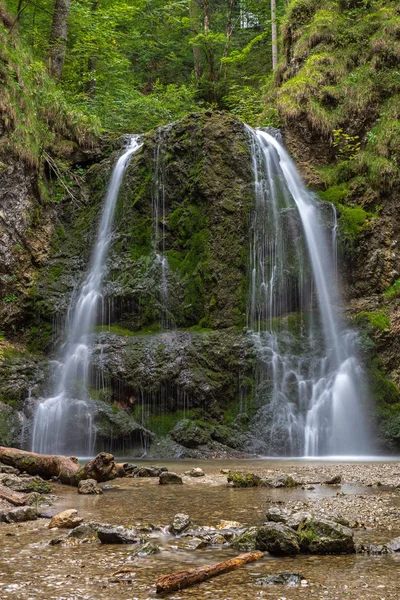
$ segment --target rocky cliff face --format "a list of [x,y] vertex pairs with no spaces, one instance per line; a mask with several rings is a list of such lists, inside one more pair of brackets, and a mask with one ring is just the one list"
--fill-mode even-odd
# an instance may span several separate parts
[[[95,409],[98,444],[121,454],[133,447],[149,448],[154,455],[195,456],[218,456],[255,447],[251,438],[251,420],[257,409],[254,385],[256,364],[254,345],[245,330],[248,283],[249,220],[254,200],[253,181],[248,139],[243,124],[231,115],[216,112],[185,117],[182,121],[144,136],[142,150],[134,156],[124,179],[117,205],[113,238],[105,279],[103,327],[93,329],[91,396]],[[36,400],[51,393],[53,368],[48,358],[57,358],[57,347],[64,336],[63,325],[70,300],[86,269],[110,174],[121,144],[120,139],[114,153],[88,168],[78,204],[65,201],[52,210],[42,209],[36,223],[29,227],[28,209],[40,204],[34,173],[17,166],[12,187],[8,178],[3,186],[5,203],[18,209],[9,212],[16,224],[4,233],[7,246],[7,275],[20,264],[28,265],[25,293],[12,302],[15,312],[6,312],[3,321],[12,332],[12,323],[24,323],[24,331],[12,343],[0,341],[2,355],[1,380],[0,443],[29,444],[31,416]],[[391,328],[387,327],[386,315],[379,321],[382,302],[382,277],[368,260],[361,261],[362,253],[369,254],[372,245],[386,256],[394,241],[380,230],[378,216],[350,240],[342,224],[342,253],[347,262],[345,288],[348,309],[365,331],[363,350],[375,397],[379,398],[384,441],[396,444],[396,428],[386,429],[397,401],[397,387],[382,374],[381,363],[396,381],[397,361],[394,353],[396,335],[394,311],[390,312]],[[304,144],[304,138],[288,127],[285,138],[295,154]],[[316,148],[308,146],[303,172],[307,175]],[[12,248],[19,243],[26,251],[13,257]],[[329,161],[329,153],[317,160]],[[384,207],[379,218],[385,224]]]

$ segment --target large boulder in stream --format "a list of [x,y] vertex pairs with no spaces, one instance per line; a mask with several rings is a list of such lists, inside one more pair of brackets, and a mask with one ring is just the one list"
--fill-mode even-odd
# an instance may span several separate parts
[[321,518],[314,517],[303,520],[298,528],[301,550],[313,554],[350,554],[355,552],[355,544],[352,530],[349,528],[336,522]]
[[298,554],[300,551],[299,537],[292,529],[280,523],[269,522],[257,529],[256,539],[257,549],[268,552],[273,555],[278,556],[292,556]]

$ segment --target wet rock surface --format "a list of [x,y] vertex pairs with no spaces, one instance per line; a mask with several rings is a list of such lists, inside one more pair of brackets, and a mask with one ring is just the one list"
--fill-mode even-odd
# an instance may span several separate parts
[[258,578],[254,581],[255,585],[261,586],[278,585],[285,585],[290,587],[297,586],[301,585],[302,581],[306,581],[304,577],[298,573],[284,572],[280,573]]
[[78,516],[78,511],[75,509],[69,509],[59,513],[52,517],[49,524],[49,529],[56,528],[74,528],[81,524],[84,518]]
[[26,521],[35,520],[38,518],[37,510],[31,506],[26,506],[24,507],[20,507],[4,512],[0,512],[0,522],[10,523],[15,522],[22,522]]
[[134,529],[128,529],[122,526],[115,526],[107,524],[101,524],[95,527],[96,532],[99,539],[103,544],[130,544],[134,543],[138,541],[138,537]]
[[175,473],[171,472],[162,472],[159,477],[159,483],[162,485],[184,484],[183,483],[182,477],[181,477]]
[[78,493],[83,495],[92,494],[98,495],[103,493],[103,492],[102,488],[98,485],[97,481],[93,479],[88,479],[86,480],[81,480],[78,485]]
[[257,530],[256,539],[256,546],[258,550],[266,551],[275,556],[294,556],[300,552],[300,548],[299,539],[296,533],[288,527],[280,523],[273,523],[269,522]]

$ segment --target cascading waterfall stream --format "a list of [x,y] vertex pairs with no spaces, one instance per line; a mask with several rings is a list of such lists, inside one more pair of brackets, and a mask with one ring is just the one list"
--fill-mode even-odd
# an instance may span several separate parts
[[165,126],[158,130],[159,139],[155,149],[154,160],[155,164],[153,182],[152,201],[153,223],[153,248],[156,264],[159,271],[159,298],[161,309],[161,320],[160,324],[162,329],[168,329],[173,325],[173,321],[170,308],[168,282],[168,272],[169,268],[168,261],[165,251],[166,196],[165,181],[165,159],[164,146],[165,138],[168,134],[170,126]]
[[[278,139],[264,131],[248,128],[251,144],[256,202],[251,229],[251,276],[248,323],[253,335],[259,359],[256,388],[258,411],[252,433],[260,442],[257,451],[272,455],[349,455],[366,454],[370,447],[368,430],[365,417],[365,400],[367,392],[363,383],[364,374],[357,358],[357,334],[344,327],[337,308],[340,304],[336,273],[336,213],[333,208],[332,235],[326,235],[321,212],[324,208],[305,187],[294,164]],[[317,307],[313,307],[313,298],[316,294]]]
[[112,237],[112,227],[115,208],[124,173],[133,155],[141,146],[139,136],[131,136],[127,145],[114,167],[107,193],[88,272],[77,296],[73,297],[67,316],[66,328],[68,332],[61,362],[57,366],[55,395],[45,399],[38,404],[34,419],[32,450],[40,453],[63,454],[73,453],[89,456],[93,454],[95,440],[88,384],[90,361],[90,347],[89,334],[96,321],[98,312],[102,305],[101,287],[106,268],[106,261]]

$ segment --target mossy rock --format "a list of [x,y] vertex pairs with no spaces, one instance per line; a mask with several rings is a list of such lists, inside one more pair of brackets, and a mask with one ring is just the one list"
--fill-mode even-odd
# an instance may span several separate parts
[[189,448],[195,448],[201,445],[205,445],[211,441],[210,431],[200,426],[194,421],[188,419],[184,419],[178,422],[170,434],[173,440],[182,445]]
[[244,472],[230,471],[228,474],[227,479],[228,483],[232,485],[232,487],[240,488],[257,487],[260,485],[261,479],[260,477],[254,474]]

